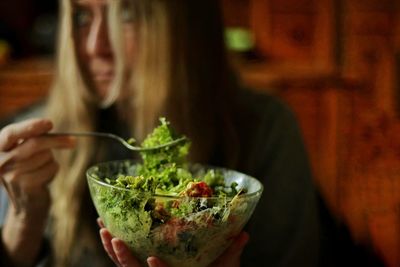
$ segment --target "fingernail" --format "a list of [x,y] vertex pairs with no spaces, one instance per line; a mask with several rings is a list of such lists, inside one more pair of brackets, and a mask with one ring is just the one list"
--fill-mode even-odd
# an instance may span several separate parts
[[53,126],[53,123],[50,121],[46,119],[42,119],[44,120],[39,121],[39,125],[38,126],[40,125],[40,127],[45,128],[50,130]]
[[52,123],[50,120],[43,120],[43,124],[48,127],[52,127],[53,124]]
[[75,147],[77,143],[77,139],[75,137],[71,137],[68,136],[64,137],[60,137],[60,142],[64,145],[68,147]]
[[100,228],[104,228],[105,227],[102,219],[99,217],[100,218],[96,218],[98,219],[96,220],[98,225]]
[[158,262],[158,259],[154,257],[149,257],[148,259],[147,257],[147,262],[149,267],[158,267],[160,266]]
[[99,232],[100,237],[103,244],[105,243],[105,240],[103,231],[102,230],[104,229],[100,229]]
[[116,252],[121,253],[124,249],[124,248],[120,242],[121,241],[115,238],[114,237],[111,241],[113,247]]

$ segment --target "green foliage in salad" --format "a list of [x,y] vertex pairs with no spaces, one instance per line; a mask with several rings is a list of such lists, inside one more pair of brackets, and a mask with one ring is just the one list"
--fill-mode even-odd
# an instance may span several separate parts
[[[143,163],[138,170],[138,174],[147,177],[153,177],[157,182],[156,190],[158,194],[176,195],[183,190],[191,180],[193,180],[190,173],[185,169],[186,165],[186,158],[189,152],[190,142],[184,141],[179,144],[158,149],[141,152]],[[170,126],[170,123],[164,118],[160,119],[161,124],[153,130],[143,142],[142,147],[146,148],[161,145],[175,140],[180,137],[175,132]]]
[[[188,169],[188,165],[187,156],[189,152],[190,145],[190,141],[183,141],[175,145],[148,151],[141,152],[142,162],[137,169],[137,176],[129,176],[119,175],[115,180],[111,179],[105,179],[107,183],[111,184],[118,187],[129,189],[140,189],[146,192],[155,193],[159,195],[184,196],[186,191],[186,196],[214,196],[231,197],[235,196],[238,192],[236,188],[237,184],[233,182],[230,186],[225,185],[224,178],[221,172],[214,170],[210,170],[204,175],[203,179],[193,177],[192,173]],[[160,118],[160,125],[153,130],[142,143],[142,147],[147,148],[161,145],[175,140],[180,138],[171,127],[169,122],[164,118]],[[201,180],[205,182],[200,184]]]
[[[165,147],[160,149],[141,152],[143,163],[144,171],[148,171],[157,170],[164,167],[174,163],[179,166],[181,166],[186,163],[186,158],[189,152],[190,142],[185,141],[176,145]],[[180,138],[170,126],[170,123],[164,118],[160,118],[161,124],[152,131],[141,144],[143,148],[147,148],[162,145]]]

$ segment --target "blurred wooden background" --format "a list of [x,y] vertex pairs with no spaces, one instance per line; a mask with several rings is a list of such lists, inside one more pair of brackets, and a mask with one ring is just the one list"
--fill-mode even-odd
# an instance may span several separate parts
[[[348,225],[355,240],[360,243],[371,244],[389,267],[400,266],[400,83],[399,79],[400,69],[400,2],[396,0],[223,0],[226,26],[232,28],[244,28],[253,34],[255,44],[252,50],[234,54],[234,61],[245,83],[255,89],[276,94],[287,102],[297,114],[309,152],[316,181],[330,208],[338,218]],[[2,65],[0,56],[0,117],[6,116],[46,95],[51,80],[52,64],[49,59],[34,59]]]
[[383,258],[387,266],[400,266],[400,125],[399,121],[400,101],[399,77],[400,71],[400,2],[396,0],[259,0],[224,0],[226,22],[228,26],[248,28],[253,34],[256,43],[253,51],[260,59],[250,60],[244,55],[237,62],[245,82],[259,90],[268,90],[280,96],[291,106],[298,116],[310,154],[316,181],[331,210],[348,225],[355,240],[360,243],[371,244]]
[[32,58],[11,62],[4,62],[2,66],[0,63],[0,119],[12,114],[34,103],[43,99],[46,95],[51,84],[52,72],[52,60],[49,58]]

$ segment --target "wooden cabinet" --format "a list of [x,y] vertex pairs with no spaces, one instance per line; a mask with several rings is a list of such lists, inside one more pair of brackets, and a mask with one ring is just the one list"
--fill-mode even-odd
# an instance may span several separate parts
[[1,119],[10,115],[21,109],[30,105],[34,102],[41,100],[46,96],[51,84],[52,76],[52,61],[49,59],[43,58],[41,59],[28,59],[13,63],[11,62],[4,66],[0,66],[0,97],[1,101],[0,110],[0,119]]
[[271,1],[250,1],[250,24],[256,40],[256,49],[268,58],[274,61],[285,62],[293,64],[305,64],[317,67],[320,69],[332,70],[334,66],[334,46],[335,42],[334,23],[334,0],[303,0],[299,1],[289,0],[285,1],[277,0]]
[[343,75],[364,82],[365,88],[370,94],[370,98],[374,100],[376,106],[389,112],[395,111],[395,76],[396,66],[395,62],[396,46],[396,36],[395,32],[398,21],[399,12],[396,7],[396,1],[378,1],[374,0],[362,1],[350,0],[344,2],[344,12],[343,19],[344,23],[343,32]]

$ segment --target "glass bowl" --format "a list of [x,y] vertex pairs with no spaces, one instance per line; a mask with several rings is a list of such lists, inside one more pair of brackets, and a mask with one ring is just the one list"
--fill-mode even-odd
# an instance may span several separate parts
[[[172,267],[198,267],[207,266],[212,262],[231,244],[233,240],[241,231],[254,211],[263,190],[262,184],[256,179],[242,173],[227,169],[194,164],[190,166],[190,170],[196,177],[200,177],[209,169],[221,170],[226,183],[236,182],[239,188],[247,188],[246,193],[233,197],[203,197],[171,196],[159,195],[141,191],[116,187],[105,182],[105,178],[114,179],[120,174],[135,176],[137,165],[134,161],[125,160],[100,163],[88,169],[87,176],[91,197],[99,215],[112,235],[121,239],[129,246],[133,253],[142,263],[146,262],[147,257],[155,255]],[[175,207],[179,205],[179,213],[167,213],[168,207]]]

